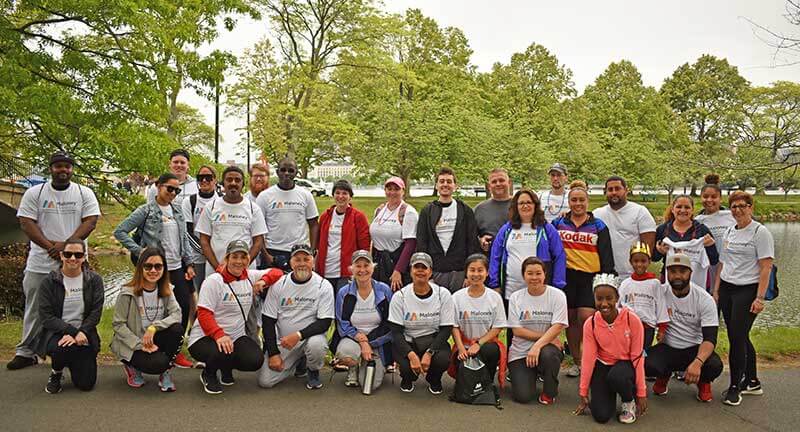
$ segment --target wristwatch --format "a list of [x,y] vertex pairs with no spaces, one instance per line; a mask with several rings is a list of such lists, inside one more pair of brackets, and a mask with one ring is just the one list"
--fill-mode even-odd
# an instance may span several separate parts
[[429,348],[424,352],[431,355],[433,355],[437,352],[436,351],[430,348]]

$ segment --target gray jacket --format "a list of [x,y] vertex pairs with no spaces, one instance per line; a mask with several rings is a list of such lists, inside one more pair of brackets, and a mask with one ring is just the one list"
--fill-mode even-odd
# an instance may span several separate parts
[[[129,361],[135,351],[142,349],[142,338],[144,334],[138,303],[131,287],[124,286],[120,292],[115,307],[112,323],[114,334],[110,347],[112,352],[121,360]],[[163,330],[174,324],[181,322],[181,310],[174,296],[174,295],[160,298],[167,313],[166,317],[151,324],[159,331]]]
[[[127,249],[134,254],[139,255],[144,247],[151,246],[162,246],[163,232],[162,214],[159,205],[154,201],[139,207],[117,226],[114,232],[114,237]],[[191,248],[187,233],[185,221],[181,206],[173,201],[170,205],[178,226],[181,250],[180,255],[184,266],[192,265]],[[141,244],[137,244],[129,233],[143,226],[144,228],[141,237]]]

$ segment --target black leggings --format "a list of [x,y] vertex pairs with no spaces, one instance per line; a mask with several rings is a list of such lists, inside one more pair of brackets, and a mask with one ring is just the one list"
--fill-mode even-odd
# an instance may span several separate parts
[[[492,381],[493,381],[500,358],[500,349],[498,344],[494,342],[488,342],[481,346],[479,352],[479,356],[481,360],[486,366]],[[460,360],[456,359],[456,366],[458,367]]]
[[599,361],[596,361],[591,380],[590,389],[591,394],[590,405],[591,414],[598,423],[607,423],[616,414],[616,394],[620,395],[622,402],[633,402],[635,385],[635,372],[631,361],[619,361],[613,365],[606,365]]
[[66,347],[62,347],[58,346],[58,342],[63,335],[55,335],[48,341],[47,350],[47,354],[51,357],[52,363],[52,369],[56,371],[62,371],[65,367],[69,368],[71,379],[75,387],[81,390],[86,391],[92,390],[96,383],[97,377],[97,364],[96,360],[98,349],[90,345],[84,346],[73,345]]
[[172,363],[183,342],[183,329],[180,324],[176,323],[169,327],[155,333],[153,340],[154,344],[158,346],[158,350],[152,353],[148,353],[142,350],[138,350],[134,352],[128,364],[141,372],[149,374],[161,374],[172,366]]
[[[672,348],[664,343],[659,343],[651,348],[645,360],[645,372],[647,376],[654,376],[658,378],[667,378],[675,371],[684,372],[686,369],[696,357],[699,350],[699,345],[683,349]],[[712,352],[701,367],[701,372],[699,381],[703,383],[710,383],[722,374],[723,366],[722,361],[716,352]]]
[[185,272],[183,268],[180,268],[169,272],[170,281],[173,286],[172,288],[175,298],[179,305],[181,310],[181,326],[183,330],[182,335],[186,331],[191,310],[191,306],[192,294],[194,290],[193,281],[185,281]]
[[515,401],[522,403],[527,403],[533,400],[536,395],[536,385],[538,376],[541,376],[544,382],[543,387],[543,393],[550,397],[556,397],[558,393],[558,387],[559,383],[558,376],[561,362],[563,359],[563,352],[553,345],[549,344],[541,349],[537,366],[532,368],[527,366],[525,358],[518,359],[510,362],[508,366],[512,381],[512,396]]
[[[450,351],[440,350],[434,354],[425,379],[430,383],[441,383],[442,376],[449,366],[449,361]],[[399,365],[401,377],[404,380],[417,381],[418,375],[411,370],[410,361],[406,355],[397,351],[398,344],[393,344],[394,356],[395,360]],[[431,346],[434,341],[436,334],[432,334],[413,339],[409,344],[413,350],[421,360],[426,350]]]
[[644,332],[643,350],[649,353],[649,350],[652,346],[655,334],[656,329],[645,324],[643,324]]
[[742,285],[737,285],[721,280],[719,290],[719,306],[725,321],[730,346],[729,361],[731,386],[740,386],[743,379],[749,381],[757,379],[756,353],[749,334],[757,314],[750,313],[750,308],[757,295],[758,284]]
[[234,341],[234,351],[230,354],[225,354],[219,351],[215,340],[208,336],[205,336],[189,346],[189,351],[193,358],[206,364],[205,371],[210,374],[214,374],[219,370],[230,371],[234,369],[242,371],[255,371],[261,368],[264,362],[264,355],[260,348],[254,340],[247,336],[242,336]]

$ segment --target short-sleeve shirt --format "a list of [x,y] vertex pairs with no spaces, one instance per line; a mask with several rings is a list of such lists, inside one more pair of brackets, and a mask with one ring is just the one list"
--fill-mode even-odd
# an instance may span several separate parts
[[627,278],[633,271],[629,258],[629,249],[640,238],[640,234],[656,231],[656,223],[647,208],[637,203],[627,202],[625,206],[617,210],[612,209],[609,204],[597,209],[592,214],[597,218],[601,219],[608,227],[613,250],[615,269],[621,278]]
[[719,254],[722,254],[723,239],[724,235],[728,228],[736,225],[736,222],[732,215],[730,210],[721,210],[711,215],[701,213],[695,216],[695,220],[708,228],[712,235],[715,241],[715,245]]
[[685,297],[681,298],[676,297],[668,283],[664,285],[664,294],[670,321],[665,334],[664,343],[673,348],[682,349],[700,345],[703,340],[702,327],[719,327],[717,306],[710,294],[695,284],[690,282],[690,291]]
[[451,293],[446,289],[429,281],[432,292],[427,298],[419,298],[414,292],[412,283],[406,286],[393,296],[390,304],[389,321],[395,324],[403,326],[405,339],[410,342],[415,338],[437,333],[440,326],[451,326],[455,324],[455,311]]
[[498,329],[505,328],[507,324],[505,310],[501,296],[496,291],[486,288],[481,296],[476,298],[469,295],[467,288],[460,290],[453,294],[453,302],[455,309],[455,315],[456,319],[454,327],[458,327],[463,334],[469,339],[478,339],[487,333],[490,329]]
[[367,335],[372,331],[380,326],[381,318],[375,304],[375,293],[372,289],[366,299],[362,299],[360,295],[356,293],[356,300],[354,308],[350,318],[351,325],[360,333]]
[[261,210],[266,223],[267,233],[267,248],[289,252],[294,244],[309,243],[309,237],[307,221],[318,217],[318,211],[314,199],[310,192],[305,189],[296,186],[289,190],[283,190],[277,184],[258,194],[256,201]]
[[289,274],[285,275],[269,288],[267,295],[262,307],[262,314],[266,316],[277,320],[276,328],[278,337],[286,336],[301,330],[319,319],[333,319],[335,315],[334,308],[333,289],[330,283],[318,274],[312,272],[312,277],[304,283],[296,283]]
[[551,190],[541,192],[539,195],[540,202],[547,222],[551,222],[565,213],[569,211],[569,200],[568,196],[569,192],[566,188],[561,196],[553,194]]
[[[92,190],[87,187],[72,183],[63,191],[55,190],[49,182],[29,189],[24,193],[16,216],[35,220],[45,238],[51,241],[65,241],[70,238],[86,217],[100,216],[100,208],[97,200]],[[31,272],[45,274],[59,269],[61,262],[54,260],[48,256],[47,251],[35,243],[31,241],[29,253],[25,270]],[[87,251],[87,242],[83,242]]]
[[[561,323],[564,327],[568,327],[567,303],[566,296],[562,290],[547,285],[545,292],[537,296],[530,295],[527,289],[518,291],[509,298],[508,328],[523,328],[537,332],[544,333],[553,325]],[[519,337],[514,337],[509,352],[508,362],[526,357],[535,342]]]
[[[197,228],[200,218],[205,209],[206,205],[216,198],[217,194],[212,194],[212,197],[204,198],[198,194],[196,196],[196,204],[194,209],[192,209],[190,198],[184,199],[181,206],[185,221],[193,223],[194,232],[191,234],[198,236],[196,228]],[[193,248],[191,251],[192,263],[205,263],[205,258],[200,251],[195,251]]]
[[768,258],[774,258],[774,240],[768,229],[758,222],[753,221],[742,229],[730,228],[725,232],[720,260],[723,264],[721,279],[736,285],[744,285],[759,283],[760,269],[758,260]]
[[[419,217],[418,213],[414,207],[406,203],[401,203],[398,207],[393,210],[389,210],[388,206],[384,206],[375,216],[370,225],[370,234],[374,248],[381,251],[393,252],[402,246],[405,239],[416,239],[416,229]],[[399,221],[399,210],[405,204],[402,226]]]
[[524,224],[518,229],[513,229],[507,234],[506,243],[506,249],[507,251],[505,295],[508,300],[514,292],[525,289],[527,285],[522,275],[522,263],[527,257],[536,257],[537,247],[537,230],[529,224]]
[[84,310],[83,285],[83,275],[82,273],[75,277],[70,277],[63,275],[63,281],[65,289],[65,294],[62,312],[62,320],[67,323],[77,328],[81,326],[83,320]]
[[508,212],[510,204],[512,200],[510,199],[503,201],[493,199],[489,199],[478,203],[474,209],[474,214],[478,229],[479,235],[488,235],[496,236],[499,230],[509,219]]
[[180,231],[175,217],[171,205],[164,206],[158,205],[161,211],[162,227],[163,233],[162,244],[164,247],[165,255],[167,262],[167,269],[170,271],[178,269],[182,266],[181,251],[181,244]]
[[142,295],[136,297],[137,303],[142,325],[142,329],[145,330],[154,322],[164,319],[168,315],[162,299],[158,295],[158,289],[151,290],[153,291],[142,290]]
[[435,227],[435,231],[441,243],[443,250],[446,254],[452,241],[455,231],[457,221],[458,207],[457,202],[453,201],[447,206],[442,206],[442,211],[441,216]]
[[664,298],[664,285],[656,278],[638,281],[631,278],[627,278],[619,285],[619,305],[630,308],[641,320],[645,324],[654,329],[658,324],[669,322],[669,317],[667,310],[666,302]]
[[217,260],[221,262],[224,257],[228,244],[235,240],[242,240],[252,247],[252,238],[266,233],[266,229],[263,216],[259,207],[250,201],[245,199],[238,203],[232,204],[225,202],[222,197],[217,197],[207,205],[201,216],[195,232],[210,236],[211,246]]

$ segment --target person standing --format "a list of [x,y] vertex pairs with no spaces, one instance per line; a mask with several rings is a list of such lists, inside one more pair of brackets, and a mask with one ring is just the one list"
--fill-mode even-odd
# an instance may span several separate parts
[[477,225],[481,250],[487,255],[489,254],[493,240],[501,226],[508,221],[509,206],[511,202],[511,182],[507,170],[500,168],[495,168],[489,174],[488,182],[491,194],[491,198],[480,203],[475,207],[474,212]]
[[409,267],[408,262],[416,247],[416,233],[419,216],[415,208],[403,200],[405,184],[401,178],[394,176],[384,181],[384,190],[387,201],[377,207],[372,221],[370,225],[370,234],[372,241],[372,251],[375,264],[375,279],[389,285],[395,292],[410,282]]
[[249,199],[254,202],[255,202],[258,196],[262,192],[269,188],[270,184],[270,170],[268,165],[261,163],[256,163],[251,166],[249,170],[250,179],[249,180],[249,186],[248,190],[245,194],[245,198]]
[[217,183],[216,172],[213,167],[205,165],[198,170],[196,177],[198,184],[198,193],[194,195],[190,195],[188,199],[184,199],[181,205],[187,233],[191,248],[190,254],[195,273],[195,277],[192,279],[194,287],[194,291],[198,293],[206,274],[206,259],[202,251],[199,235],[196,230],[201,216],[207,205],[215,198],[220,196],[217,190]]
[[568,175],[566,167],[559,163],[554,163],[548,171],[551,188],[550,190],[542,192],[539,196],[544,212],[545,219],[550,222],[562,216],[569,211],[569,200],[567,188]]
[[[705,183],[701,190],[701,199],[703,208],[698,215],[695,216],[695,220],[708,228],[715,241],[715,246],[718,253],[721,257],[722,252],[724,235],[728,228],[736,225],[736,220],[732,215],[732,211],[722,207],[722,192],[719,185],[720,179],[718,175],[710,174],[705,176]],[[717,270],[716,265],[710,265],[708,272],[708,284],[709,292],[713,287]]]
[[654,250],[656,225],[654,219],[646,207],[627,200],[628,189],[626,181],[620,176],[611,176],[606,180],[604,190],[608,204],[595,210],[592,215],[604,222],[608,228],[614,253],[614,263],[616,272],[621,280],[629,277],[633,270],[628,259],[628,251],[635,242],[640,241],[647,244],[650,250]]
[[[181,204],[184,198],[197,193],[198,189],[198,185],[194,178],[188,175],[190,158],[188,151],[183,149],[176,149],[171,152],[169,158],[169,171],[177,177],[181,191],[175,198],[177,204]],[[146,191],[146,197],[148,202],[155,201],[157,194],[157,186],[154,182]]]
[[436,189],[438,193],[438,199],[426,205],[419,214],[416,251],[428,253],[433,261],[433,280],[437,285],[445,287],[452,293],[462,288],[465,280],[463,264],[467,256],[480,252],[477,225],[473,211],[465,202],[452,198],[457,186],[455,172],[447,167],[442,167],[436,177]]
[[23,196],[17,214],[21,229],[30,240],[30,251],[27,258],[22,286],[25,297],[25,305],[21,339],[15,350],[15,356],[7,365],[8,370],[16,370],[36,364],[38,360],[32,347],[33,342],[41,328],[42,322],[39,316],[39,288],[50,272],[58,270],[62,262],[60,254],[64,249],[66,240],[71,238],[86,239],[95,228],[100,214],[100,207],[92,190],[87,187],[72,183],[74,160],[68,153],[57,151],[50,156],[50,165],[51,181],[28,189]]
[[278,165],[278,183],[258,195],[256,201],[262,212],[267,227],[266,244],[267,253],[265,257],[268,264],[286,271],[290,270],[289,261],[291,249],[295,244],[309,244],[313,250],[317,251],[319,234],[318,211],[314,199],[310,192],[303,188],[297,187],[294,180],[297,174],[297,166],[294,160],[285,157]]

